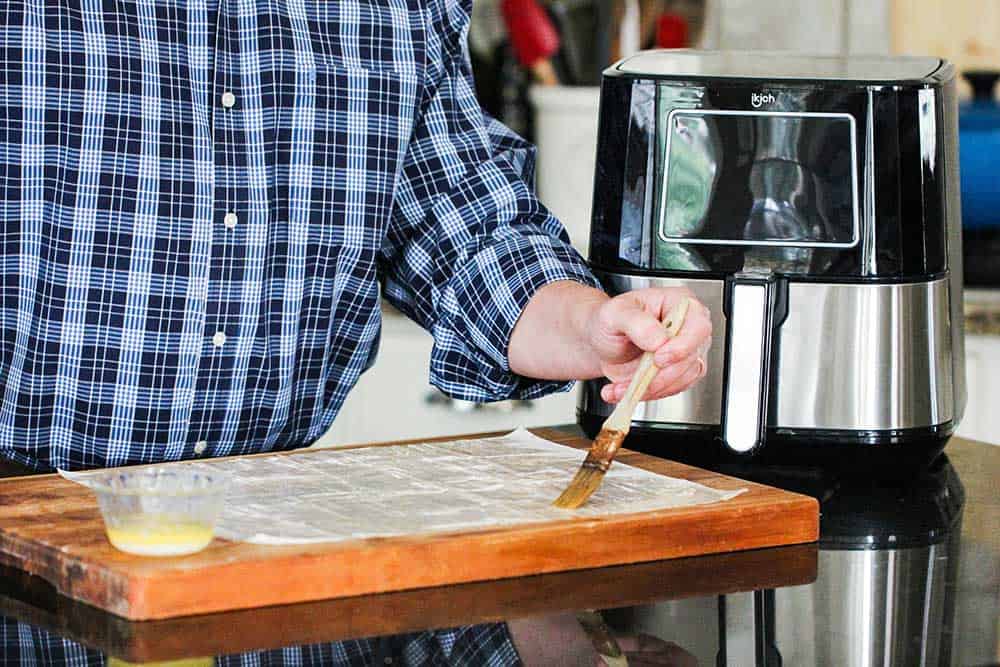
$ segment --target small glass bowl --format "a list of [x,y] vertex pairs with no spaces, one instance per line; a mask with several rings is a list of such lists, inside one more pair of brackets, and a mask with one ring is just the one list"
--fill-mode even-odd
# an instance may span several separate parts
[[96,494],[109,541],[119,550],[143,556],[176,556],[194,553],[206,547],[213,539],[216,522],[223,508],[230,481],[229,476],[215,472],[208,473],[179,466],[151,467],[116,470],[90,481],[88,485]]

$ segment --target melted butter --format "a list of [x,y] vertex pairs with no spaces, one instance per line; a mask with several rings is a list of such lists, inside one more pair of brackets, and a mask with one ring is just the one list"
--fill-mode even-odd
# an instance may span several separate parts
[[210,657],[204,658],[195,658],[165,661],[142,663],[132,663],[112,657],[107,660],[107,667],[146,667],[211,667],[215,664],[214,659]]
[[112,545],[118,549],[132,554],[152,556],[172,556],[190,554],[205,548],[213,539],[213,529],[205,524],[195,523],[185,523],[173,521],[158,521],[151,517],[142,522],[131,523],[107,529],[107,536]]

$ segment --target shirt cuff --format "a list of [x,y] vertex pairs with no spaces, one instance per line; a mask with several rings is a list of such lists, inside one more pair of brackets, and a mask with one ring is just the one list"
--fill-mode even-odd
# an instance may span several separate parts
[[602,287],[578,253],[569,243],[541,231],[526,235],[514,226],[496,231],[497,240],[481,249],[459,268],[442,295],[439,319],[432,328],[435,342],[431,357],[431,383],[450,396],[464,400],[482,402],[515,399],[527,400],[555,392],[569,390],[574,382],[535,380],[514,374],[509,367],[508,351],[511,334],[526,305],[540,288],[553,282],[569,280],[597,288]]

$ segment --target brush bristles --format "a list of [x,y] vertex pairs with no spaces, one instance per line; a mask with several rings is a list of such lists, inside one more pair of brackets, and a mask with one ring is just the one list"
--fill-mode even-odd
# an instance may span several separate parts
[[584,504],[600,485],[625,437],[628,432],[604,427],[593,442],[585,460],[571,482],[553,504],[554,506],[567,509],[575,509]]
[[569,485],[553,503],[555,507],[566,509],[576,509],[583,505],[600,486],[606,471],[596,466],[584,465],[577,472]]

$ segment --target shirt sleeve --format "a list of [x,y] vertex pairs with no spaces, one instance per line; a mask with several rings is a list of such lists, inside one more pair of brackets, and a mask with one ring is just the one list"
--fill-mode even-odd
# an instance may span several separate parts
[[580,256],[572,247],[563,227],[538,200],[534,192],[534,147],[482,111],[476,99],[465,41],[471,1],[433,2],[429,15],[426,83],[415,127],[397,185],[393,213],[381,256],[385,296],[397,307],[431,332],[434,340],[430,366],[430,382],[452,397],[478,401],[531,398],[570,387],[572,383],[537,381],[512,374],[508,361],[508,345],[514,326],[527,303],[539,288],[554,281],[571,280],[594,286],[600,286]]

